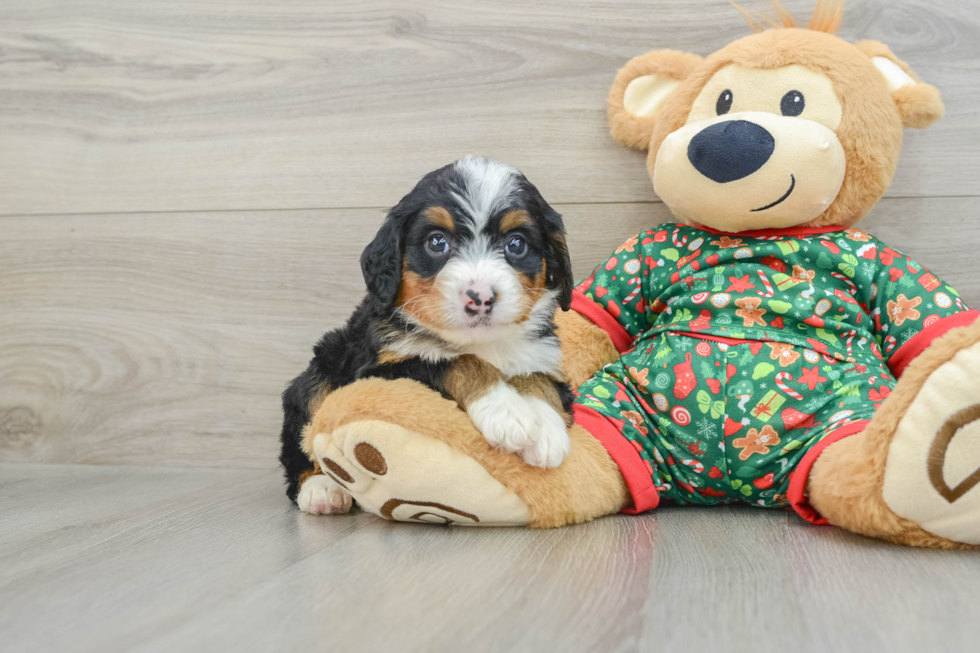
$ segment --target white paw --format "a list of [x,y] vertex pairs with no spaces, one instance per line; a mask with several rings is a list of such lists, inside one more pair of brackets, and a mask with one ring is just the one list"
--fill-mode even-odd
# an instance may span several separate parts
[[302,485],[297,497],[297,505],[304,512],[315,515],[347,513],[352,507],[352,497],[347,491],[327,476],[322,474],[317,474],[309,477]]
[[482,397],[469,405],[467,412],[476,427],[490,444],[510,452],[521,452],[534,441],[536,425],[535,412],[528,403],[513,387],[503,382],[499,382]]
[[519,453],[529,465],[545,468],[553,468],[558,467],[570,451],[570,439],[563,415],[556,412],[554,408],[546,402],[536,398],[525,398],[526,402],[534,413],[536,425],[534,432],[534,440]]

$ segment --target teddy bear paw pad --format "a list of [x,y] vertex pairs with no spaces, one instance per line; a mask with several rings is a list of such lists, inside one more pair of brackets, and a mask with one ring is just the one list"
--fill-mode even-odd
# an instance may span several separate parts
[[980,342],[960,351],[930,374],[900,422],[889,448],[882,493],[885,501],[896,514],[919,524],[924,530],[960,543],[980,545],[980,376]]
[[495,479],[474,459],[441,441],[391,423],[375,420],[363,420],[341,426],[329,434],[316,434],[313,443],[314,453],[325,473],[330,475],[348,491],[363,509],[388,520],[424,523],[468,525],[526,525],[530,520],[528,508],[518,496]]

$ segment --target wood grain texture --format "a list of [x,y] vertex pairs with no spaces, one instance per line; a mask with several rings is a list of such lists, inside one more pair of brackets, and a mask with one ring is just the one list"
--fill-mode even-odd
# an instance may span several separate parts
[[618,516],[555,531],[453,528],[389,523],[361,512],[339,517],[314,517],[300,513],[280,494],[281,479],[274,472],[0,464],[0,612],[0,635],[5,653],[36,651],[363,651],[701,651],[895,651],[974,650],[980,571],[973,554],[899,548],[830,528],[812,527],[792,514],[731,507],[706,509],[666,507],[640,517]]
[[[749,31],[727,0],[547,0],[529,5],[522,0],[493,2],[421,0],[392,3],[358,0],[257,2],[54,0],[7,0],[0,9],[0,214],[23,214],[389,206],[424,173],[468,153],[488,154],[521,168],[556,203],[648,201],[654,198],[643,164],[644,155],[618,146],[608,135],[604,111],[606,93],[616,70],[632,57],[654,48],[682,49],[705,55]],[[910,131],[891,196],[980,195],[980,112],[980,18],[974,0],[848,0],[843,34],[847,39],[871,38],[885,41],[925,79],[941,88],[949,111],[946,118],[926,133]],[[813,0],[787,0],[785,4],[803,17],[812,12]]]
[[[333,210],[90,216],[0,217],[4,238],[0,242],[0,395],[0,460],[9,461],[267,468],[276,464],[280,418],[279,394],[308,361],[313,343],[326,329],[341,325],[364,293],[356,259],[379,225],[382,213],[374,210]],[[980,281],[974,272],[976,242],[955,234],[970,234],[975,216],[975,199],[897,199],[883,201],[864,225],[893,246],[906,251],[960,290],[967,302],[980,306]],[[557,205],[566,218],[576,275],[583,278],[629,235],[670,218],[661,203],[598,205]]]

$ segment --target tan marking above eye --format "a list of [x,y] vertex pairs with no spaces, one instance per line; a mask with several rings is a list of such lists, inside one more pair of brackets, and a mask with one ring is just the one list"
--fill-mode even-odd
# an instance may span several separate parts
[[500,231],[504,233],[531,222],[531,218],[527,211],[523,210],[514,210],[516,211],[511,211],[504,215],[500,222]]
[[[728,115],[749,111],[764,112],[781,115],[781,100],[788,92],[797,91],[805,97],[805,107],[799,118],[812,120],[836,132],[842,120],[842,107],[829,76],[797,64],[769,70],[744,67],[738,64],[729,64],[716,72],[705,85],[694,102],[686,124],[707,119],[725,120]],[[716,108],[719,96],[727,90],[732,92],[731,108],[724,114],[718,115]]]
[[443,228],[452,233],[455,229],[455,223],[453,218],[449,211],[443,207],[439,206],[434,206],[426,209],[423,214],[432,224]]

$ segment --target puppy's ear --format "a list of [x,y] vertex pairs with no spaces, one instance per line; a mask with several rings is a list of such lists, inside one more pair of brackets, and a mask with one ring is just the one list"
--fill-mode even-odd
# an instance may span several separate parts
[[360,258],[362,272],[368,292],[387,306],[394,306],[401,280],[403,259],[401,239],[401,234],[408,217],[408,213],[403,201],[390,210],[384,222],[374,239],[363,251]]
[[883,76],[897,108],[904,127],[924,129],[943,116],[945,109],[938,90],[935,86],[922,82],[906,63],[894,55],[885,44],[875,41],[861,41],[855,45],[868,57]]
[[650,138],[660,110],[676,88],[703,61],[698,55],[669,50],[661,50],[647,53],[634,58],[618,71],[608,96],[607,110],[612,136],[624,145],[645,151],[649,146]]
[[560,308],[564,311],[569,311],[571,302],[573,286],[573,274],[562,218],[556,211],[546,204],[546,221],[549,225],[548,242],[550,251],[546,257],[547,265],[547,288],[558,290],[558,301]]
[[558,291],[557,299],[562,310],[566,312],[570,308],[573,285],[573,274],[566,239],[562,216],[550,206],[535,186],[522,176],[522,180],[529,203],[534,206],[534,211],[540,218],[545,231],[545,251],[543,255],[546,267],[546,288]]

